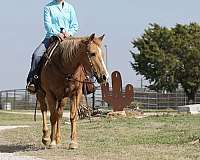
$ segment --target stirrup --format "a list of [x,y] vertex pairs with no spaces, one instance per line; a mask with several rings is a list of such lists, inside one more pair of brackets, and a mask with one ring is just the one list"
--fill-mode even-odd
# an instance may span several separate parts
[[26,87],[26,90],[31,94],[35,94],[36,93],[36,89],[34,84],[30,82],[29,81]]
[[34,75],[34,79],[37,80],[39,78],[38,75]]

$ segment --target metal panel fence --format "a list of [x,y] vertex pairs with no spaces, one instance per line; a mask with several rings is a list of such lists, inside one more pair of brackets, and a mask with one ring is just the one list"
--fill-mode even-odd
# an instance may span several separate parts
[[[183,90],[180,90],[173,93],[163,93],[159,92],[147,91],[139,89],[140,90],[136,90],[134,94],[134,101],[141,103],[144,107],[144,108],[149,109],[161,109],[170,108],[175,109],[179,106],[181,106],[186,105],[187,101],[187,97]],[[200,91],[198,91],[195,98],[195,104],[196,104],[200,103]]]
[[[176,109],[178,105],[179,106],[185,105],[187,99],[185,94],[183,91],[179,91],[172,93],[162,93],[150,91],[146,91],[145,89],[139,89],[135,88],[134,93],[134,99],[133,101],[140,103],[144,108],[149,109],[157,109],[172,108]],[[36,104],[36,98],[34,95],[30,95],[25,89],[15,89],[17,90],[12,90],[0,91],[0,109],[11,110],[18,110],[22,109],[27,110],[33,110]],[[88,101],[88,102],[92,107],[94,101],[94,106],[102,107],[103,106],[109,106],[103,100],[102,102],[101,91],[99,87],[93,96],[93,94],[92,94],[87,97]],[[195,103],[200,103],[200,91],[199,91],[196,96]]]
[[[35,108],[36,104],[36,96],[34,95],[29,94],[25,89],[17,89],[15,90],[10,90],[0,91],[0,109],[9,110],[21,110],[19,109],[28,110],[32,110]],[[96,93],[95,91],[95,96],[92,94],[91,94],[87,96],[87,100],[90,106],[93,106],[94,103],[96,107],[97,106],[101,106],[106,105],[102,102],[101,97],[101,93],[100,89],[97,89]],[[69,106],[70,100],[69,100],[67,104],[67,106]],[[81,100],[84,101],[84,100],[85,99]],[[39,107],[39,104],[38,105]]]
[[26,109],[24,110],[34,109],[35,103],[36,103],[36,99],[35,96],[30,95],[26,90],[22,89],[18,89],[16,90],[10,90],[0,91],[0,108],[3,109],[7,110],[16,109]]

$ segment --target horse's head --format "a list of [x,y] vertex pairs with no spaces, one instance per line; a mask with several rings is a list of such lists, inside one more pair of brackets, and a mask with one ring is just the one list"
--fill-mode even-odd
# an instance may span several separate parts
[[84,59],[86,64],[84,65],[87,71],[88,70],[96,78],[98,83],[103,83],[107,81],[109,76],[106,66],[103,59],[103,52],[101,47],[102,41],[104,37],[104,35],[100,37],[95,37],[95,34],[92,34],[91,36],[87,38],[84,42],[86,50],[85,54],[86,54]]

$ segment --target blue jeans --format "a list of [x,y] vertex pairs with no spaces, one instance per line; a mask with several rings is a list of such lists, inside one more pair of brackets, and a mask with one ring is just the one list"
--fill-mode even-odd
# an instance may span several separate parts
[[33,77],[38,74],[37,71],[38,65],[42,57],[46,50],[48,45],[48,40],[50,39],[45,38],[42,42],[35,50],[32,55],[31,67],[29,72],[28,75],[27,79],[27,83],[31,81],[32,81]]

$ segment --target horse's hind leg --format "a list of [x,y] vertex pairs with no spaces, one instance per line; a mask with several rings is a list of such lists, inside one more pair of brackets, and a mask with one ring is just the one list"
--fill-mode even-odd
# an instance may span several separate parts
[[68,98],[65,98],[61,100],[58,102],[57,114],[58,113],[57,125],[56,138],[56,142],[58,145],[61,141],[61,132],[60,121],[63,115],[64,106],[65,106],[67,99]]
[[38,91],[37,96],[37,100],[38,100],[40,104],[40,108],[42,113],[43,123],[43,131],[42,142],[45,146],[46,145],[49,143],[50,139],[48,131],[47,120],[47,105],[45,101],[45,93],[42,91]]

